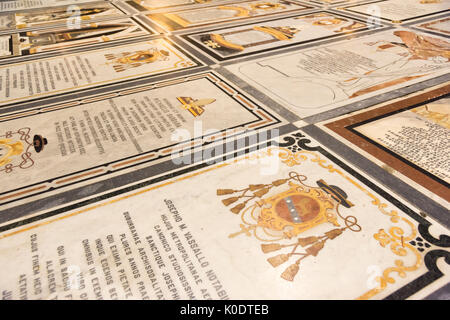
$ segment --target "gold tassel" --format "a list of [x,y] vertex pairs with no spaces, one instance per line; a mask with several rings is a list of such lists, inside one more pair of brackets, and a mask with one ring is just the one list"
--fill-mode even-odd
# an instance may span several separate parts
[[266,185],[263,184],[251,184],[250,186],[249,184],[249,189],[250,191],[254,191],[262,188]]
[[333,239],[337,237],[342,234],[343,230],[341,229],[334,229],[332,230],[325,233],[325,234],[329,239]]
[[231,189],[218,189],[217,191],[217,195],[224,195],[231,194],[235,192],[235,190]]
[[289,180],[287,179],[278,179],[280,180],[276,180],[271,183],[275,186],[279,186],[286,183]]
[[245,205],[244,203],[240,203],[242,204],[239,204],[231,209],[229,210],[232,212],[236,214],[240,214],[239,213],[244,207],[245,209]]
[[225,206],[227,206],[239,200],[239,197],[230,197],[232,198],[223,199],[222,201]]
[[305,250],[307,253],[313,256],[317,256],[319,252],[324,246],[324,242],[318,242]]
[[279,244],[277,243],[273,243],[271,244],[261,244],[261,248],[263,252],[264,253],[268,253],[276,251],[281,249],[283,247]]
[[281,278],[282,278],[288,281],[293,281],[299,270],[299,265],[297,264],[293,264],[290,266],[282,273]]
[[269,192],[269,188],[265,188],[263,189],[262,189],[256,192],[254,192],[254,195],[261,198],[264,195]]
[[268,262],[274,267],[276,267],[282,264],[288,260],[289,259],[289,255],[285,254],[280,254],[273,257],[267,259]]
[[309,236],[311,237],[299,238],[298,239],[298,243],[303,247],[307,246],[316,242],[319,240],[318,237],[314,236]]

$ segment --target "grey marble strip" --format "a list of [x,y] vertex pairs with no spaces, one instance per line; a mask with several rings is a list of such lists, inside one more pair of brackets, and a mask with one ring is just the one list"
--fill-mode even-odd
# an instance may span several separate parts
[[450,283],[448,283],[441,288],[437,290],[423,299],[424,300],[450,300]]

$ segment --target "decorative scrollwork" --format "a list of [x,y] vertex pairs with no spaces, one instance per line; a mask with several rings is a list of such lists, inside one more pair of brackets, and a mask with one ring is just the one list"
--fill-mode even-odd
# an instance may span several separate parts
[[294,134],[287,136],[283,137],[284,143],[279,143],[278,146],[289,150],[294,153],[297,153],[298,151],[305,150],[313,151],[317,149],[317,147],[315,147],[307,146],[307,144],[311,143],[311,140],[301,133],[294,133]]
[[397,256],[404,257],[408,255],[408,252],[412,253],[415,258],[415,262],[409,266],[405,265],[403,260],[398,259],[394,261],[395,266],[385,269],[380,277],[375,280],[379,283],[379,286],[367,292],[357,299],[368,299],[385,289],[389,283],[392,284],[397,281],[391,275],[392,273],[396,273],[402,278],[406,277],[406,272],[411,272],[417,270],[423,262],[422,257],[415,247],[406,242],[416,237],[417,233],[415,226],[408,220],[402,217],[402,221],[406,222],[410,226],[411,230],[410,235],[405,235],[404,231],[401,227],[395,226],[390,228],[388,232],[383,229],[381,229],[373,236],[383,248],[389,246],[392,252]]
[[26,127],[18,129],[17,131],[7,131],[4,135],[0,135],[0,141],[3,136],[6,139],[10,139],[14,137],[14,135],[18,136],[17,139],[19,144],[27,146],[22,150],[22,145],[19,152],[17,152],[17,156],[21,152],[20,156],[21,160],[19,164],[8,163],[3,166],[3,168],[0,167],[0,172],[8,173],[12,173],[15,168],[26,169],[31,167],[34,165],[34,161],[32,158],[32,154],[30,151],[33,147],[33,143],[30,133],[32,128]]

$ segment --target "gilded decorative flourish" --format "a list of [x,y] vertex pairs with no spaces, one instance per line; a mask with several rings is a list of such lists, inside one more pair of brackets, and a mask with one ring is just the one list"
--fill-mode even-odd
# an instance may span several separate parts
[[450,109],[448,104],[428,104],[423,106],[412,109],[410,111],[415,113],[423,117],[448,129],[450,129]]
[[273,155],[276,151],[278,156],[281,160],[281,162],[285,163],[287,166],[292,167],[301,163],[307,160],[308,158],[306,155],[301,152],[292,153],[289,149],[285,148],[281,148],[273,149],[275,148],[271,148],[269,149],[268,150],[268,155]]
[[410,251],[416,258],[414,263],[409,266],[405,266],[404,261],[399,259],[395,260],[395,267],[390,267],[384,270],[381,277],[377,277],[376,281],[379,283],[379,287],[370,290],[358,298],[361,300],[370,298],[377,294],[386,288],[389,283],[394,284],[395,280],[391,275],[392,273],[396,273],[402,278],[406,277],[406,272],[416,271],[420,266],[422,262],[422,257],[415,247],[408,243],[408,241],[414,239],[417,234],[416,228],[409,220],[402,218],[401,220],[407,223],[411,229],[410,235],[406,236],[404,230],[399,227],[390,227],[388,234],[384,229],[380,229],[378,233],[374,234],[373,237],[379,242],[382,247],[387,247],[388,245],[393,253],[398,256],[403,257],[407,256]]
[[[32,138],[30,134],[31,129],[27,127],[26,128],[22,128],[14,132],[10,131],[6,132],[4,135],[0,135],[0,150],[6,149],[7,152],[4,154],[0,152],[0,172],[8,173],[12,173],[16,168],[25,169],[32,167],[34,164],[31,151],[36,143]],[[42,139],[41,143],[46,143],[46,140]],[[40,149],[35,151],[37,152],[43,148],[43,144]],[[19,158],[17,162],[16,158]]]

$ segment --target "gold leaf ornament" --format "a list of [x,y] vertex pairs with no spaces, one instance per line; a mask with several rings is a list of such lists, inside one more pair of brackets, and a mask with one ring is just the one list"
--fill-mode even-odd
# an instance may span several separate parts
[[391,242],[391,237],[383,230],[385,229],[379,229],[379,231],[376,235],[375,233],[374,237],[377,241],[378,240],[381,246],[384,247]]

